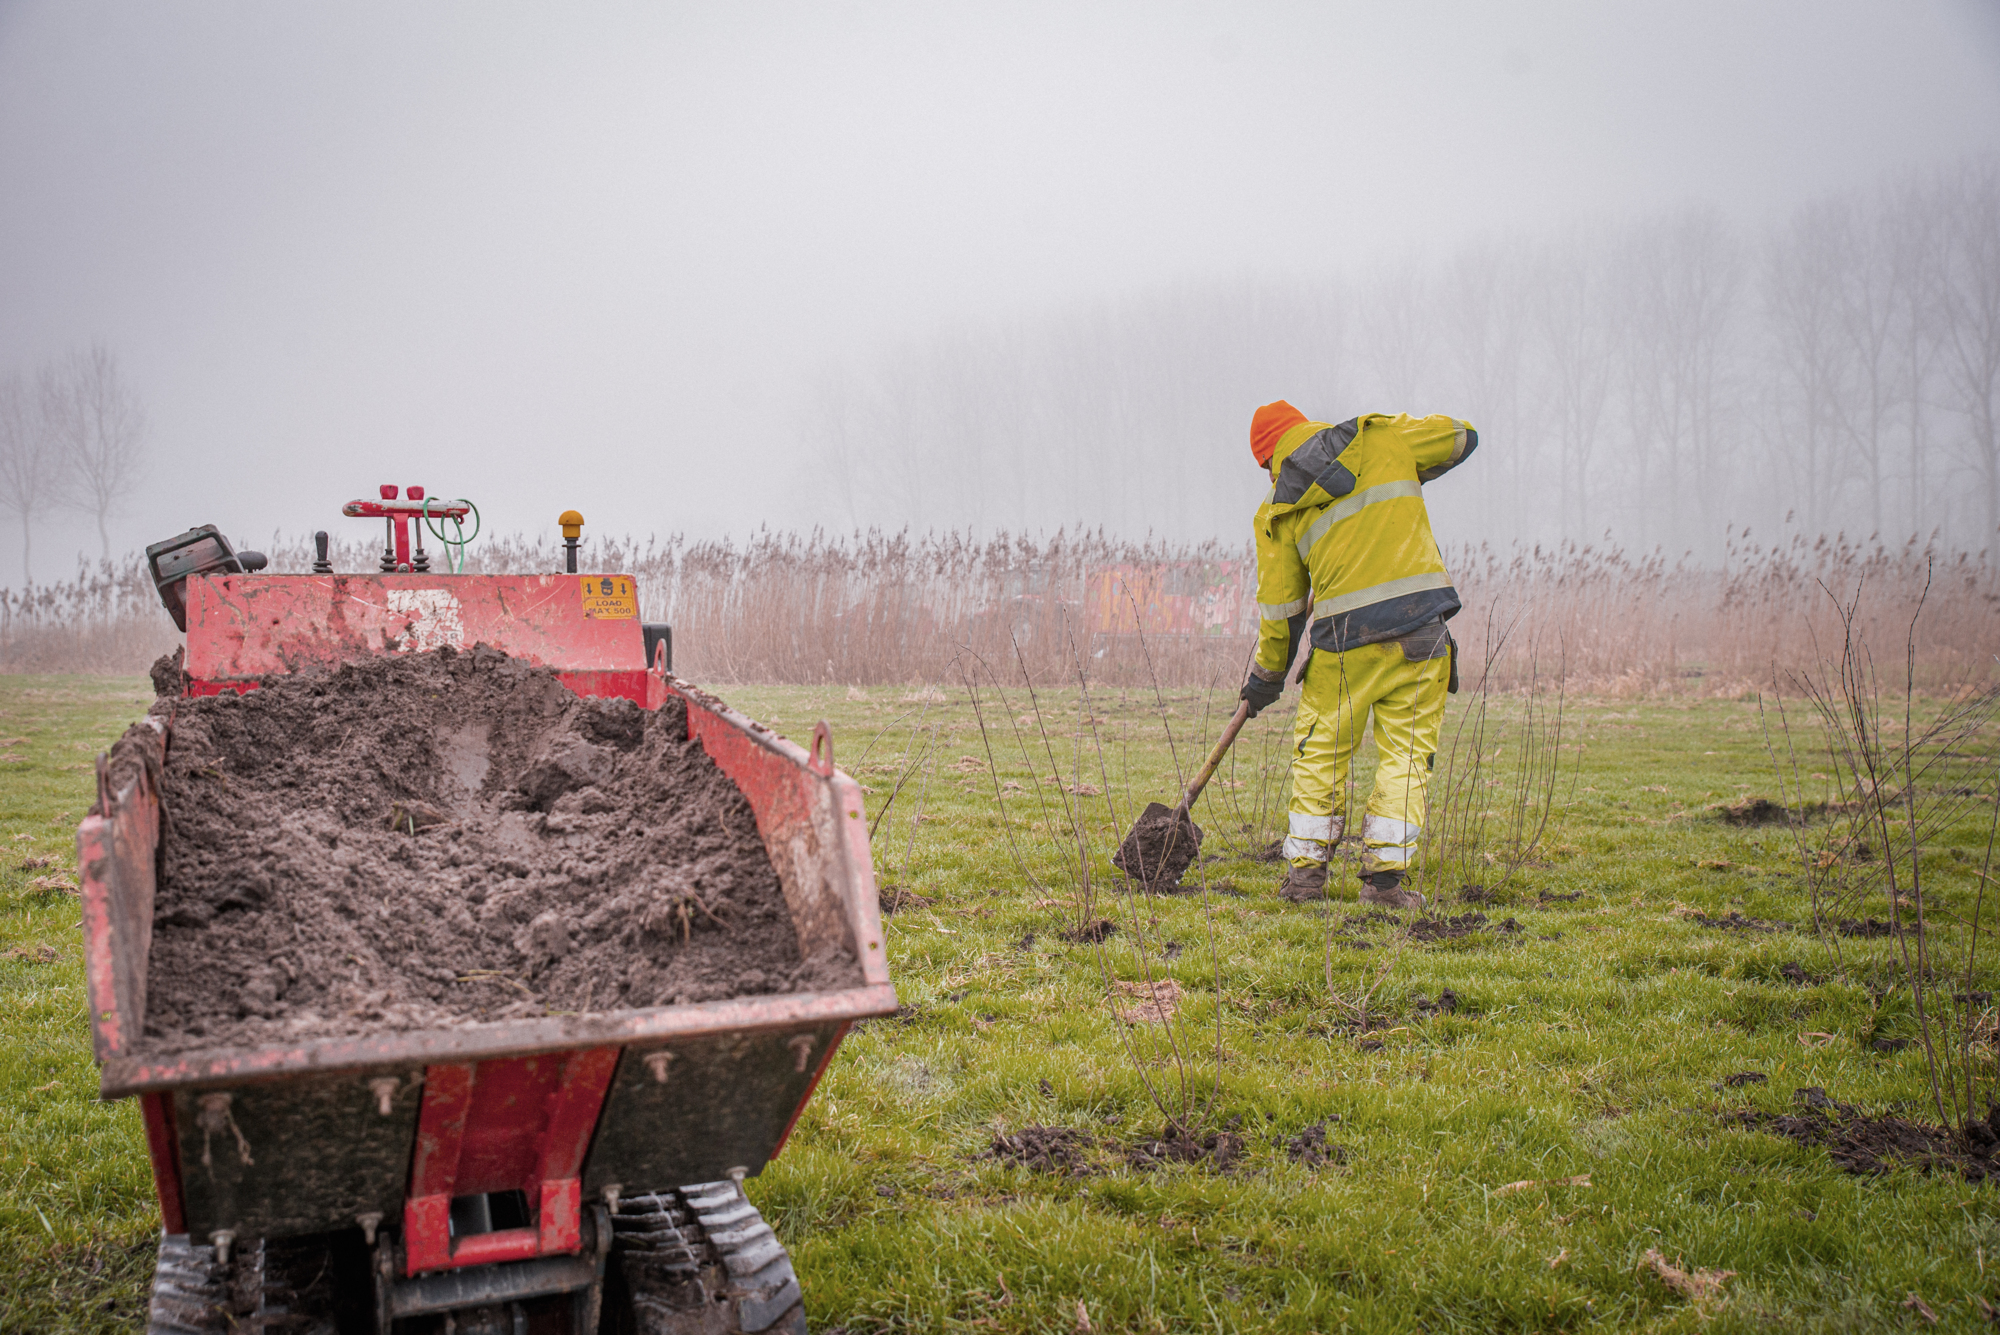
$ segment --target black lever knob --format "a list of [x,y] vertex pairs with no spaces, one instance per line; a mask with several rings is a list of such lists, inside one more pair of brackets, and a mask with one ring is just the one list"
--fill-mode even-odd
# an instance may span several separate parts
[[329,549],[329,535],[324,529],[315,533],[314,537],[316,556],[312,569],[314,574],[331,574],[333,569],[328,557]]

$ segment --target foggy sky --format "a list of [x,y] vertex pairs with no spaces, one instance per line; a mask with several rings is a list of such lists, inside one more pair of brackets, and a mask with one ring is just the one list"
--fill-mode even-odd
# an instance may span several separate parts
[[[1382,267],[1470,242],[1706,204],[1747,225],[1776,219],[1805,198],[2000,145],[2000,19],[1980,3],[1352,5],[720,5],[696,6],[25,4],[0,1],[0,375],[100,338],[117,352],[150,417],[148,486],[116,524],[114,543],[132,547],[204,521],[241,536],[360,527],[337,507],[387,481],[475,499],[490,529],[540,531],[572,505],[598,530],[716,535],[849,520],[807,454],[815,385],[927,339],[1209,281],[1285,282]],[[1241,536],[1261,483],[1246,466],[1240,491],[1164,525],[1173,537]],[[96,543],[87,518],[52,516],[35,541],[43,579]],[[1054,512],[997,516],[1015,526],[1088,518],[1087,495]],[[0,582],[19,580],[18,540],[0,533]]]

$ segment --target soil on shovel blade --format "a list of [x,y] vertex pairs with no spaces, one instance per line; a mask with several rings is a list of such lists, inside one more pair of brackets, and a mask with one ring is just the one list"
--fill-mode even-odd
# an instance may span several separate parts
[[[651,713],[623,699],[579,699],[555,675],[483,646],[462,654],[447,649],[274,678],[246,695],[160,699],[154,713],[172,716],[164,775],[165,831],[148,980],[147,1046],[156,1051],[355,1035],[551,1014],[643,1008],[761,994],[827,990],[859,983],[858,964],[840,947],[804,959],[775,873],[744,797],[688,734],[685,707],[678,699]],[[112,752],[113,784],[142,754],[130,738]]]
[[1148,804],[1112,859],[1113,865],[1130,877],[1155,890],[1165,890],[1177,886],[1198,853],[1204,833],[1184,811],[1158,802]]

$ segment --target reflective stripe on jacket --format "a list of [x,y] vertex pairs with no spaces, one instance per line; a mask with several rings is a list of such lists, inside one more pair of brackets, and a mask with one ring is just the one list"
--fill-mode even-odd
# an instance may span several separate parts
[[1467,422],[1449,417],[1370,414],[1335,425],[1308,421],[1293,428],[1282,437],[1272,457],[1273,488],[1255,517],[1260,627],[1257,666],[1268,673],[1283,673],[1292,639],[1291,620],[1311,610],[1313,647],[1338,651],[1399,637],[1433,619],[1451,616],[1461,607],[1430,528],[1421,485],[1442,476],[1478,448],[1477,432]]

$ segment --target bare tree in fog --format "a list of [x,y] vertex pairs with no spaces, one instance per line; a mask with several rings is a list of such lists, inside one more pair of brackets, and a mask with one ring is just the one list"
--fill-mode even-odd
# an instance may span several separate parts
[[1899,221],[1893,208],[1866,209],[1853,201],[1840,201],[1835,215],[1841,264],[1838,272],[1840,323],[1846,343],[1848,368],[1846,391],[1836,403],[1842,435],[1866,490],[1872,532],[1881,534],[1884,523],[1884,500],[1894,463],[1890,457],[1892,424],[1905,391],[1903,358],[1897,337],[1904,301],[1898,286],[1908,277],[1900,263]]
[[[1468,419],[1489,439],[1506,440],[1509,450],[1523,450],[1521,405],[1526,351],[1515,333],[1518,312],[1531,296],[1526,268],[1509,248],[1493,245],[1465,250],[1448,262],[1442,290],[1431,295],[1424,316],[1436,339],[1446,382],[1460,387],[1451,403],[1423,403],[1412,397],[1383,405],[1391,411],[1419,413],[1435,409]],[[1484,491],[1509,509],[1518,511],[1527,499],[1522,493],[1523,455],[1497,451],[1490,457],[1502,466],[1488,465]]]
[[1612,540],[1715,558],[1736,529],[1796,522],[1804,537],[1889,528],[1979,549],[1995,540],[2000,512],[2000,164],[1988,157],[1817,200],[1767,229],[1736,228],[1705,211],[1587,226],[1541,241],[1486,241],[1431,265],[1405,264],[1371,278],[1195,284],[1018,321],[951,329],[844,375],[811,409],[813,451],[826,467],[828,494],[852,522],[1027,529],[1065,525],[1192,538],[1239,534],[1258,487],[1243,443],[1250,410],[1281,396],[1325,421],[1370,411],[1444,412],[1474,420],[1486,441],[1468,485],[1437,494],[1439,529],[1473,541]]
[[1964,453],[1984,492],[1987,534],[2000,528],[2000,162],[1990,159],[1969,165],[1942,193],[1942,241],[1936,278],[1942,322],[1941,377],[1948,391],[1948,405],[1965,418]]
[[13,514],[21,526],[24,581],[32,582],[32,525],[58,496],[62,475],[62,461],[36,402],[17,376],[0,381],[0,505]]
[[1897,188],[1885,189],[1880,196],[1883,216],[1878,225],[1890,235],[1886,256],[1896,273],[1891,286],[1898,295],[1893,335],[1898,363],[1898,396],[1903,411],[1902,452],[1907,532],[1912,535],[1935,533],[1941,526],[1941,514],[1929,492],[1930,422],[1926,403],[1939,351],[1939,325],[1934,297],[1942,226],[1934,203],[1937,190],[1909,180]]
[[1706,212],[1686,214],[1641,226],[1626,250],[1627,305],[1624,346],[1634,461],[1639,471],[1636,495],[1642,546],[1662,536],[1655,517],[1664,512],[1667,537],[1678,549],[1706,545],[1720,530],[1719,504],[1728,494],[1735,461],[1724,433],[1730,339],[1741,286],[1742,266],[1738,242],[1717,216]]
[[70,354],[45,367],[39,379],[41,410],[62,457],[65,497],[70,505],[95,516],[104,559],[110,559],[107,519],[139,485],[145,423],[144,409],[121,376],[114,356],[102,343],[93,343],[88,349]]
[[1563,531],[1586,538],[1593,532],[1589,501],[1591,467],[1610,396],[1620,327],[1613,319],[1607,288],[1610,278],[1607,257],[1580,232],[1544,247],[1533,262],[1533,280],[1525,302],[1535,374],[1532,381],[1537,414],[1553,437]]
[[1370,282],[1362,297],[1364,357],[1385,400],[1376,409],[1397,412],[1414,412],[1427,373],[1436,363],[1438,350],[1459,313],[1455,304],[1441,304],[1433,286],[1413,263],[1407,263]]
[[1842,266],[1850,258],[1844,247],[1845,224],[1841,204],[1818,203],[1802,209],[1765,245],[1763,285],[1767,328],[1781,370],[1780,399],[1763,413],[1765,441],[1779,464],[1778,486],[1792,488],[1792,505],[1805,514],[1809,529],[1822,529],[1831,513],[1839,474],[1841,399],[1846,393],[1852,343],[1842,324]]

